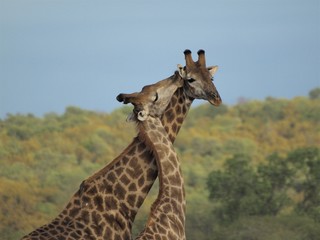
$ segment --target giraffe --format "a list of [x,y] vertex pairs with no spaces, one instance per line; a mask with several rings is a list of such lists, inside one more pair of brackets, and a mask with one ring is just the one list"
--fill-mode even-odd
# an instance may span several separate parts
[[[50,222],[33,231],[21,239],[27,240],[50,239],[131,239],[131,231],[133,222],[138,211],[154,182],[157,176],[157,166],[153,154],[148,151],[144,143],[140,141],[139,137],[135,137],[126,149],[117,157],[106,166],[82,182],[78,190],[72,197],[60,214]],[[212,78],[218,67],[216,66],[206,68],[205,57],[205,53],[202,49],[198,51],[198,61],[193,62],[190,49],[184,51],[186,63],[185,68],[178,64],[178,69],[172,76],[161,81],[183,80],[183,85],[176,90],[171,99],[161,119],[164,126],[169,135],[170,141],[174,141],[194,99],[202,99],[207,100],[214,105],[219,105],[221,102],[221,98],[212,81]],[[103,212],[103,219],[99,213]],[[120,100],[121,94],[116,98]],[[90,237],[98,235],[102,237]]]
[[[40,232],[42,237],[48,237],[45,239],[131,239],[127,236],[113,235],[112,232],[114,229],[104,223],[104,221],[109,222],[117,221],[117,219],[112,219],[115,215],[119,214],[118,211],[117,206],[110,206],[114,203],[107,193],[104,197],[102,192],[106,189],[97,189],[98,185],[94,184],[89,186],[90,190],[86,191],[85,190],[84,182],[80,188],[80,201],[82,213],[77,217],[71,219],[67,222],[65,231],[59,231],[62,229],[60,225],[54,230],[47,227],[42,228]],[[152,99],[152,102],[158,102],[152,106],[159,111],[167,107],[172,96],[177,89],[183,85],[183,81],[182,78],[172,78],[160,81],[155,84],[143,87],[145,96],[147,92],[156,92],[155,99]],[[104,206],[109,206],[108,211],[104,211]],[[112,227],[118,228],[117,227],[116,223]],[[157,101],[159,97],[163,101]],[[117,222],[119,225],[125,223]],[[30,234],[32,240],[34,235]],[[90,216],[86,213],[90,211]],[[90,220],[94,222],[85,222]],[[133,204],[133,202],[129,202],[129,204]],[[110,185],[109,187],[114,187]],[[38,235],[39,230],[37,232]]]
[[166,105],[171,93],[170,91],[165,94],[159,94],[159,89],[155,88],[143,88],[141,92],[132,94],[122,95],[121,100],[125,103],[132,103],[134,106],[133,115],[129,118],[136,121],[139,133],[138,138],[143,141],[155,157],[158,170],[159,186],[159,192],[157,198],[152,205],[148,220],[146,226],[136,239],[137,240],[159,239],[166,240],[172,239],[179,240],[185,240],[185,224],[186,202],[185,197],[184,182],[178,158],[168,134],[164,128],[159,117],[162,115]]

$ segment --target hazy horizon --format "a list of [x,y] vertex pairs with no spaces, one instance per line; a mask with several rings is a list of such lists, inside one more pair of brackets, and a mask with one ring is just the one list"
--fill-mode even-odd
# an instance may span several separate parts
[[307,96],[310,90],[320,86],[320,2],[316,0],[279,0],[242,1],[228,0],[173,1],[152,2],[141,0],[135,2],[113,1],[75,1],[5,0],[0,3],[0,118],[4,118],[8,114],[25,114],[30,113],[37,116],[52,112],[62,114],[67,106],[76,106],[84,109],[103,112],[110,112],[123,105],[114,98],[121,92],[129,92],[139,91],[144,86],[168,77],[175,71],[176,65],[185,63],[183,51],[190,48],[196,60],[196,53],[200,48],[206,51],[207,66],[218,65],[219,69],[215,77],[215,83],[225,104],[232,105],[242,98],[262,100],[269,96],[277,98],[292,98],[296,96]]

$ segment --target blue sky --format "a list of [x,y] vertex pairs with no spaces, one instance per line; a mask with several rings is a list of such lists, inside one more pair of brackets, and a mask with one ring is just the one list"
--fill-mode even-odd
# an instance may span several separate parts
[[50,112],[63,113],[67,106],[75,106],[94,111],[109,112],[121,106],[115,99],[118,93],[139,91],[144,85],[153,83],[172,75],[178,63],[184,64],[183,50],[190,49],[194,54],[195,59],[198,48],[206,51],[207,65],[220,65],[215,78],[215,83],[225,104],[235,104],[241,96],[250,99],[263,99],[269,96],[280,98],[290,98],[301,95],[306,96],[311,89],[320,86],[320,0],[224,0],[170,1],[140,0],[134,1],[112,0],[97,1],[79,0],[0,0],[0,118],[4,118],[6,114],[29,113],[39,116]]

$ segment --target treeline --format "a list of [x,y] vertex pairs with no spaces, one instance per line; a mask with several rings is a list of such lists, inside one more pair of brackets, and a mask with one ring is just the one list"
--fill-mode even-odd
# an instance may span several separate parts
[[[255,239],[260,240],[275,239],[317,239],[320,234],[320,159],[319,155],[320,135],[320,106],[319,89],[315,89],[310,92],[309,97],[298,97],[291,100],[268,98],[263,101],[249,101],[233,106],[223,105],[217,108],[207,104],[200,105],[191,109],[175,143],[175,147],[180,157],[186,184],[187,204],[187,238],[192,239]],[[68,107],[63,115],[51,113],[39,118],[32,115],[9,115],[0,122],[0,239],[17,239],[34,228],[47,222],[57,215],[85,178],[97,171],[113,159],[125,148],[135,135],[135,126],[124,121],[132,107],[120,108],[108,114],[83,110],[75,107]],[[134,233],[138,232],[143,226],[151,204],[157,193],[157,182],[138,215],[134,228]]]

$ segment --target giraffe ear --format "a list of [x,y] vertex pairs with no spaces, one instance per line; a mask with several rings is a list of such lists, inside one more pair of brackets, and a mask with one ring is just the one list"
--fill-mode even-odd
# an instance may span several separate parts
[[180,64],[177,65],[177,66],[179,74],[182,78],[186,78],[187,74],[184,67]]
[[207,68],[209,71],[212,77],[214,74],[215,74],[218,69],[218,66],[209,66],[211,67],[207,67]]
[[140,110],[137,114],[137,119],[140,121],[144,121],[148,118],[148,114],[147,111],[143,110],[141,112]]

